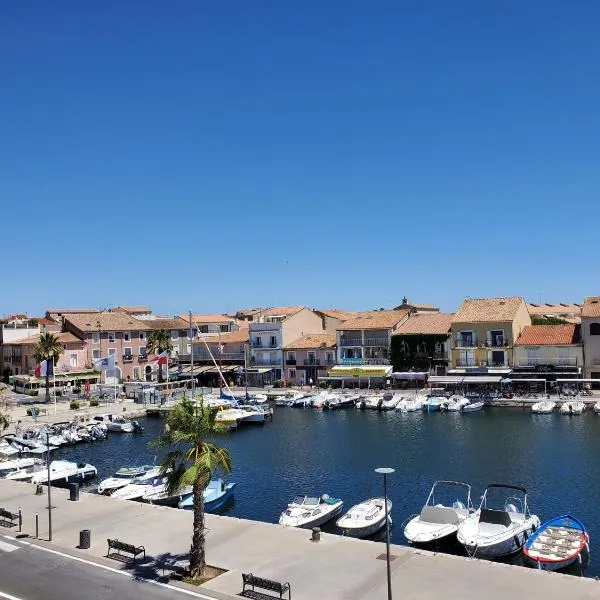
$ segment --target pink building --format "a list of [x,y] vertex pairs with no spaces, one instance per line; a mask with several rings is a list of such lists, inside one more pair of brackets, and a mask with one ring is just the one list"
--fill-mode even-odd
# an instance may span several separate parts
[[306,335],[288,344],[284,348],[286,379],[294,384],[307,384],[312,380],[315,385],[319,377],[327,376],[327,371],[335,365],[336,343],[336,333],[321,333]]

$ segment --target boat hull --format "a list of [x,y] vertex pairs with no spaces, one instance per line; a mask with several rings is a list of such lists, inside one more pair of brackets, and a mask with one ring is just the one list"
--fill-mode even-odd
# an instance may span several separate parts
[[[342,535],[349,537],[362,538],[368,537],[375,534],[382,529],[385,525],[386,519],[382,517],[380,520],[366,527],[340,527]],[[391,517],[387,516],[391,525],[391,521],[392,523]]]
[[297,520],[295,521],[284,519],[282,514],[279,523],[285,527],[308,528],[318,527],[328,522],[338,516],[342,512],[343,504],[341,501],[337,506],[328,512],[324,512],[317,517],[306,521],[301,521]]

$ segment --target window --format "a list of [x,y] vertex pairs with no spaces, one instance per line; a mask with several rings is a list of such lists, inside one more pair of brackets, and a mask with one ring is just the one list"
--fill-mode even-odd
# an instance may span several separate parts
[[294,369],[289,369],[288,374],[290,379],[295,379],[296,377],[296,370]]
[[75,368],[73,367],[77,367],[77,355],[76,353],[72,353],[70,354],[69,363],[70,367]]
[[92,358],[95,359],[99,359],[100,357],[100,350],[98,349],[94,349],[92,352]]
[[209,329],[208,330],[208,325],[200,325],[198,328],[199,332],[202,333],[208,333]]
[[334,360],[333,356],[333,352],[327,352],[326,355],[326,360],[328,364],[333,364]]
[[276,347],[277,343],[277,341],[276,336],[270,336],[270,346],[272,347]]
[[146,355],[146,347],[144,346],[140,346],[139,349],[139,355],[145,357]]
[[124,350],[124,356],[127,357],[132,357],[132,348],[130,347],[125,347]]
[[108,334],[108,342],[110,343],[114,343],[116,338],[116,335],[114,331],[109,331]]
[[590,334],[591,335],[600,335],[600,323],[591,323],[589,328]]
[[141,341],[145,341],[146,339],[146,332],[142,331],[140,332],[139,333],[139,340]]
[[92,342],[95,344],[100,343],[100,334],[99,332],[95,332],[93,333],[92,334]]
[[131,332],[125,331],[127,332],[123,332],[123,340],[127,342],[131,341]]
[[229,326],[227,325],[220,325],[220,332],[224,333],[229,331]]
[[109,356],[114,355],[116,358],[116,349],[114,348],[109,348],[108,350],[108,354]]
[[140,378],[140,371],[139,367],[134,367],[133,370],[133,376],[134,380],[139,380]]
[[171,340],[175,340],[174,341],[179,339],[179,332],[176,330],[172,330],[171,333]]
[[295,361],[296,359],[296,357],[295,352],[290,351],[287,355],[288,360]]

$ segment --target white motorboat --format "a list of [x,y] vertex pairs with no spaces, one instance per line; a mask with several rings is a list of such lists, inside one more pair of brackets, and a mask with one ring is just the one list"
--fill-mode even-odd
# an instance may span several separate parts
[[461,412],[466,413],[471,412],[475,412],[483,410],[485,403],[486,402],[480,401],[471,403],[468,404],[463,406],[461,410]]
[[116,490],[111,494],[111,497],[122,500],[134,500],[141,499],[143,496],[153,484],[156,479],[160,478],[160,467],[154,467],[144,474],[131,480],[132,481],[123,487]]
[[563,415],[581,415],[585,408],[585,403],[581,401],[575,400],[570,400],[562,404],[560,408],[560,413]]
[[23,458],[17,458],[10,460],[0,462],[0,477],[5,477],[11,473],[20,470],[32,467],[36,464],[41,463],[40,459],[33,458],[29,457]]
[[454,412],[462,412],[466,406],[470,406],[470,402],[465,396],[454,395],[449,398],[446,402],[441,405],[440,409],[449,411]]
[[107,432],[133,433],[134,427],[131,421],[125,419],[121,416],[114,414],[107,413],[107,414],[94,415],[94,420],[105,425]]
[[386,503],[383,497],[377,497],[365,501],[354,506],[345,514],[337,520],[336,524],[342,531],[343,535],[345,535],[362,538],[367,537],[375,533],[385,526],[386,515],[391,524],[391,516],[392,502],[388,499],[386,508]]
[[471,486],[463,482],[439,480],[435,482],[420,513],[410,518],[404,529],[404,534],[407,540],[414,544],[427,544],[447,539],[456,535],[460,525],[466,520],[473,511],[471,500]]
[[6,439],[2,439],[0,442],[0,456],[8,457],[16,455],[20,452],[19,448],[14,445]]
[[145,492],[141,498],[142,501],[165,506],[177,506],[184,496],[192,493],[193,489],[190,485],[182,487],[174,493],[169,493],[166,477],[153,479],[152,485],[148,486]]
[[[526,540],[540,525],[539,517],[530,514],[527,502],[527,492],[524,487],[512,485],[492,484],[487,486],[483,495],[479,509],[459,526],[457,536],[458,540],[465,548],[468,554],[480,558],[493,558],[508,555],[520,550]],[[488,508],[488,503],[490,491],[496,495],[498,490],[504,495],[502,509],[494,509]]]
[[402,399],[402,396],[399,394],[391,394],[387,393],[384,394],[380,409],[380,410],[385,411],[394,410]]
[[98,486],[98,494],[110,495],[116,490],[122,488],[131,483],[134,478],[144,475],[154,467],[151,465],[141,465],[143,466],[124,467],[120,468],[113,476],[102,480]]
[[448,402],[448,398],[437,396],[428,396],[422,405],[422,409],[428,412],[439,411],[444,403]]
[[240,422],[245,423],[263,423],[267,420],[267,415],[265,411],[261,406],[249,404],[250,405],[242,405],[238,408],[243,412],[242,418],[238,419],[238,425]]
[[[35,474],[45,469],[45,466],[43,461],[39,459],[33,459],[36,461],[34,463],[27,466],[22,466],[15,470],[8,473],[4,478],[8,480],[25,482],[30,480],[33,476]],[[47,468],[46,473],[47,475]]]
[[[594,404],[593,409],[594,413],[599,414],[600,412],[600,401],[599,401]],[[0,452],[1,454],[1,449]]]
[[319,410],[323,410],[328,405],[330,401],[335,401],[336,395],[330,392],[326,391],[320,391],[317,395],[313,397],[312,404],[313,407]]
[[96,476],[97,470],[93,465],[60,460],[55,460],[50,463],[50,473],[49,475],[47,469],[43,469],[32,475],[31,480],[32,484],[40,484],[47,483],[49,478],[52,484],[58,485],[76,482],[80,483]]
[[555,402],[548,400],[544,400],[534,403],[531,407],[531,412],[535,414],[551,414],[554,410],[555,406]]
[[285,511],[281,513],[279,523],[284,526],[308,528],[320,526],[340,514],[343,506],[343,501],[336,498],[330,498],[326,493],[318,497],[312,497],[299,495],[290,503]]
[[383,395],[379,394],[371,394],[364,397],[361,402],[361,408],[373,410],[380,410],[383,404]]
[[331,410],[335,410],[344,408],[353,407],[360,398],[359,394],[338,393],[336,394],[332,394],[330,399],[326,402],[322,407]]
[[396,409],[402,412],[416,412],[422,410],[423,403],[425,400],[425,398],[417,395],[413,398],[405,398],[400,401],[397,406]]

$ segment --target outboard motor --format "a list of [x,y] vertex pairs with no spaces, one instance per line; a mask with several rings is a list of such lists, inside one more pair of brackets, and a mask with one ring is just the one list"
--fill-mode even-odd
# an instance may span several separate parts
[[132,420],[133,432],[135,433],[139,433],[143,432],[143,428],[139,423],[138,421],[134,420],[133,422]]

